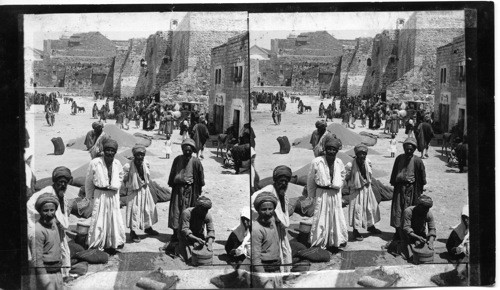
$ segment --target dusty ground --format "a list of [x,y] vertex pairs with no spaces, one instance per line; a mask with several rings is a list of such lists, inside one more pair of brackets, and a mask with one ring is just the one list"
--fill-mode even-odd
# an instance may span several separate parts
[[[213,202],[211,213],[215,222],[216,240],[214,244],[214,266],[199,268],[190,267],[161,253],[159,249],[169,240],[172,230],[167,227],[169,202],[156,204],[160,221],[153,227],[161,234],[156,237],[148,237],[141,232],[137,232],[142,239],[141,243],[128,243],[129,232],[127,228],[127,243],[121,251],[123,254],[134,253],[127,256],[126,260],[133,260],[144,255],[144,259],[137,259],[137,264],[127,265],[125,258],[119,255],[112,257],[107,265],[90,265],[88,274],[75,280],[70,286],[76,289],[83,287],[90,289],[105,289],[115,285],[125,288],[121,281],[127,280],[131,287],[140,277],[139,270],[150,271],[160,267],[165,270],[188,270],[187,272],[179,271],[179,288],[216,288],[209,283],[209,279],[231,269],[224,260],[224,244],[233,228],[239,224],[239,212],[249,198],[249,174],[234,175],[234,170],[222,168],[222,158],[215,155],[216,150],[208,140],[203,162],[206,186],[202,190]],[[90,158],[89,153],[85,151],[67,148],[64,154],[57,156],[53,155],[53,146],[50,138],[61,136],[64,142],[83,136],[91,129],[91,123],[97,120],[91,118],[91,109],[94,102],[91,98],[75,97],[77,104],[86,108],[86,113],[70,115],[70,104],[65,104],[60,100],[61,106],[53,127],[49,127],[46,123],[42,105],[33,105],[26,115],[28,131],[31,137],[30,141],[34,149],[34,172],[37,179],[50,177],[53,169],[58,166],[64,165],[73,170],[88,162]],[[173,153],[170,159],[166,159],[162,152],[165,140],[153,140],[151,146],[146,149],[156,156],[146,156],[153,171],[161,172],[162,176],[152,179],[161,185],[168,188],[167,182],[173,158],[181,153],[179,131],[175,130],[172,136],[172,147]],[[151,136],[157,132],[146,132],[131,125],[127,133],[143,132]],[[71,221],[74,226],[78,220],[75,216],[71,216]],[[118,153],[130,148],[119,147]],[[95,279],[104,275],[108,279]],[[98,101],[100,108],[105,101]],[[125,217],[125,208],[122,208],[123,217]],[[119,274],[123,271],[128,271],[126,275]],[[116,123],[113,119],[106,123]],[[148,256],[147,253],[155,253]]]
[[[233,227],[239,223],[239,210],[249,202],[249,174],[234,175],[233,170],[223,168],[221,158],[215,157],[215,149],[209,140],[203,162],[206,185],[203,192],[213,201],[212,215],[215,221],[216,241],[214,245],[214,266],[197,268],[188,266],[161,253],[158,249],[168,240],[172,232],[167,226],[168,202],[157,204],[159,222],[154,227],[161,235],[157,237],[149,237],[140,233],[141,243],[127,243],[121,253],[112,257],[107,265],[90,265],[88,274],[70,283],[69,287],[75,289],[88,289],[131,288],[141,276],[159,267],[169,273],[174,273],[180,277],[177,288],[216,288],[208,282],[212,277],[229,272],[231,268],[224,260],[224,250],[223,245]],[[261,178],[269,177],[274,167],[282,164],[290,166],[294,171],[313,160],[312,150],[292,147],[290,153],[285,155],[279,154],[279,145],[275,138],[285,135],[292,141],[310,134],[315,129],[314,124],[319,119],[317,110],[320,102],[318,98],[304,96],[304,104],[313,106],[313,111],[298,115],[296,105],[288,103],[287,111],[282,114],[282,125],[276,126],[272,121],[269,104],[260,104],[258,110],[252,111],[252,126],[256,134],[256,168]],[[58,156],[53,155],[53,147],[50,138],[61,136],[64,142],[83,136],[91,129],[91,123],[95,121],[91,116],[91,109],[94,101],[89,98],[75,97],[77,104],[86,108],[86,113],[70,116],[70,104],[64,104],[61,99],[61,110],[56,116],[55,126],[49,127],[46,123],[42,105],[34,105],[26,116],[28,129],[34,149],[34,172],[38,179],[49,177],[55,167],[63,165],[73,170],[89,161],[89,154],[85,151],[67,148],[65,154]],[[430,158],[424,161],[427,174],[427,192],[434,200],[433,211],[437,221],[437,232],[438,236],[436,247],[439,251],[444,251],[444,243],[450,232],[449,228],[458,222],[461,208],[467,201],[467,174],[458,174],[458,168],[449,168],[440,153],[440,147],[432,147],[429,151]],[[165,159],[162,152],[163,140],[155,140],[147,150],[156,155],[147,157],[154,171],[158,171],[163,174],[154,180],[167,188],[167,178],[174,157],[181,153],[180,145],[181,139],[178,131],[173,132],[173,157]],[[381,247],[389,240],[394,231],[389,225],[390,202],[382,202],[380,206],[382,219],[378,226],[385,234],[378,236],[367,237],[363,242],[349,242],[344,251],[381,251]],[[369,156],[373,166],[387,172],[387,176],[379,179],[387,185],[394,160],[388,156],[388,139],[379,139],[376,145],[371,148],[382,154]],[[328,263],[314,264],[312,270],[328,269],[338,272],[344,259],[340,252]],[[325,285],[315,284],[316,278],[304,275],[287,286],[292,287],[299,282],[303,285],[334,286],[327,280],[322,280]],[[408,264],[391,256],[363,266]],[[444,267],[414,266],[428,275],[442,272]],[[417,283],[413,280],[409,282],[402,282],[397,286],[433,285],[422,281]],[[134,129],[132,124],[128,133],[142,132],[152,136],[156,132],[145,132],[140,129]],[[292,220],[295,227],[303,218],[294,213]],[[360,120],[354,132],[367,131],[377,134],[382,132],[359,128]],[[402,129],[396,139],[401,142],[406,138]],[[78,220],[73,216],[71,220],[74,225]],[[97,101],[99,108],[105,101]],[[344,147],[342,151],[347,151],[353,147]],[[119,148],[120,153],[128,148]],[[395,267],[404,272],[404,267]],[[338,118],[334,122],[341,123]],[[125,216],[125,208],[121,212]],[[343,214],[347,215],[346,207]],[[107,122],[114,123],[114,119]]]
[[[315,122],[320,119],[318,115],[318,110],[320,102],[319,97],[301,96],[304,104],[312,106],[312,111],[297,115],[297,103],[291,103],[287,99],[287,109],[282,114],[281,125],[275,125],[271,117],[270,104],[259,104],[258,109],[251,112],[252,126],[256,134],[256,169],[261,179],[272,175],[272,170],[278,165],[287,165],[294,171],[311,162],[314,157],[312,150],[292,146],[289,154],[279,154],[279,144],[275,138],[282,136],[287,136],[291,143],[296,139],[311,135],[315,127]],[[459,174],[457,167],[448,167],[446,160],[441,154],[441,147],[432,142],[429,151],[429,158],[424,160],[427,178],[426,194],[433,198],[434,204],[432,211],[436,219],[437,239],[435,246],[438,253],[446,251],[445,242],[451,232],[450,228],[459,222],[462,206],[468,202],[467,174]],[[390,225],[390,201],[380,202],[381,220],[377,226],[384,233],[379,236],[368,236],[366,231],[360,230],[365,236],[364,241],[360,242],[351,241],[353,228],[349,228],[350,241],[343,250],[344,252],[361,251],[379,251],[392,237],[394,230]],[[373,167],[385,171],[387,175],[378,179],[385,184],[389,185],[390,174],[394,161],[389,152],[389,139],[379,138],[376,145],[370,148],[376,151],[381,155],[368,155]],[[314,264],[312,269],[318,270],[322,269],[335,270],[340,269],[343,260],[342,253],[335,254],[329,263],[323,264]],[[377,260],[376,265],[412,265],[399,258],[395,258],[388,254],[386,258]],[[356,128],[351,130],[357,133],[364,131],[379,135],[383,130],[371,130],[360,127],[361,121],[357,120]],[[401,128],[395,139],[401,144],[398,148],[398,154],[402,153],[402,143],[407,137]],[[297,214],[292,214],[292,227],[297,227],[301,220],[307,219]],[[430,271],[434,274],[443,270],[438,267],[422,267],[422,271]],[[350,150],[353,146],[343,146],[342,153]],[[413,286],[416,284],[402,282],[401,286]],[[360,266],[375,266],[369,261],[365,265],[361,262]],[[312,288],[315,282],[302,282]],[[344,214],[347,218],[349,208],[345,207]],[[434,262],[447,263],[442,259],[438,259]],[[334,119],[334,123],[341,123],[341,119]],[[323,101],[326,106],[332,99]],[[429,282],[421,285],[433,285]],[[316,280],[312,276],[311,281]]]

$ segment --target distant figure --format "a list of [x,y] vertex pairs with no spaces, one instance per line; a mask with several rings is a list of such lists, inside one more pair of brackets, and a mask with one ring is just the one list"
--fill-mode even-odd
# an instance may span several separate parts
[[204,158],[203,154],[204,146],[206,142],[209,138],[209,132],[204,122],[205,121],[205,117],[204,116],[200,116],[198,121],[199,121],[193,128],[192,133],[193,131],[193,139],[195,142],[197,150],[198,149],[196,154],[198,158],[202,159]]
[[324,102],[321,102],[319,108],[319,116],[320,118],[324,118],[325,108],[325,107],[323,103]]
[[429,157],[428,152],[430,142],[434,137],[434,133],[432,127],[430,123],[431,121],[430,116],[426,115],[425,120],[418,125],[416,134],[417,140],[417,148],[420,153],[421,151],[421,159],[425,159]]
[[99,111],[98,107],[96,103],[94,103],[92,111],[92,117],[94,118],[98,118]]

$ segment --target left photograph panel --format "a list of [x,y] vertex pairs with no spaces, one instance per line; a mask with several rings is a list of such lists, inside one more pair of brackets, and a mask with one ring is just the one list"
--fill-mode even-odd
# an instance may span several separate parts
[[248,267],[249,243],[251,147],[255,139],[249,124],[249,48],[247,12],[170,12],[166,13],[118,13],[23,15],[26,136],[25,152],[26,176],[26,199],[29,275],[23,276],[23,289],[98,289],[159,287],[163,289],[187,288],[244,287],[244,277],[238,277],[235,267]]

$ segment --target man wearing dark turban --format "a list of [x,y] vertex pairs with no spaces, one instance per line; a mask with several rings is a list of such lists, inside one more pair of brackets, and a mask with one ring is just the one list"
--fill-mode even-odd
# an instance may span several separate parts
[[414,248],[421,248],[427,245],[429,250],[434,251],[434,241],[436,237],[436,230],[434,217],[430,209],[433,205],[432,199],[426,195],[422,195],[418,198],[417,205],[409,207],[404,210],[403,217],[404,220],[402,230],[403,228],[403,240],[408,247],[403,248],[403,252],[404,256],[409,259]]
[[420,153],[421,151],[421,158],[424,159],[429,157],[428,154],[428,150],[430,142],[433,138],[434,134],[431,123],[431,118],[427,114],[424,121],[419,124],[417,128],[415,133],[417,141],[417,148]]
[[317,129],[313,132],[311,136],[310,143],[312,146],[315,157],[322,155],[324,155],[324,144],[326,135],[333,135],[335,138],[335,134],[334,134],[327,130],[327,125],[326,121],[322,120],[318,121],[315,123]]
[[[200,196],[196,201],[194,207],[190,207],[184,210],[181,215],[181,227],[178,235],[179,243],[177,249],[178,254],[179,254],[187,264],[191,260],[193,249],[205,248],[212,253],[213,250],[212,245],[215,238],[215,234],[213,220],[209,211],[212,207],[212,203],[210,199],[204,196]],[[205,233],[205,228],[206,230],[206,236]]]
[[113,254],[117,248],[123,247],[125,240],[125,228],[120,208],[119,190],[122,185],[123,175],[123,169],[120,161],[114,158],[118,148],[117,141],[108,138],[103,144],[104,156],[93,159],[90,163],[86,178],[85,185],[86,198],[93,201],[93,209],[87,241],[89,248],[96,248],[100,250],[107,249]]
[[399,155],[395,160],[390,180],[391,185],[394,187],[391,209],[391,224],[396,230],[393,240],[401,240],[401,229],[403,225],[403,212],[407,207],[416,205],[418,199],[423,192],[423,188],[426,183],[426,176],[424,163],[421,159],[413,154],[417,147],[417,142],[414,138],[410,137],[403,142],[404,153]]
[[348,217],[349,221],[349,225],[353,227],[353,234],[355,239],[359,241],[363,240],[363,238],[357,229],[362,228],[368,229],[368,231],[373,234],[378,234],[382,233],[379,229],[375,228],[375,223],[380,222],[380,209],[371,186],[372,174],[372,170],[371,161],[367,158],[368,148],[365,144],[357,144],[354,149],[356,156],[352,161],[348,162],[345,167],[346,171],[346,179],[350,194],[351,197],[349,203],[349,213]]
[[69,240],[64,231],[69,229],[69,215],[71,211],[71,204],[65,194],[67,187],[72,181],[71,171],[67,167],[61,166],[54,169],[52,175],[53,184],[42,189],[31,196],[27,202],[28,235],[28,239],[31,245],[29,255],[29,260],[34,252],[33,243],[35,239],[35,227],[36,221],[40,219],[40,214],[37,207],[37,200],[42,196],[51,196],[55,199],[57,199],[58,205],[55,211],[55,220],[61,231],[61,240],[60,245],[62,252],[62,271],[64,278],[69,277],[69,270],[71,266],[70,259],[70,252],[68,244]]
[[62,233],[55,218],[55,212],[59,206],[59,202],[57,197],[50,193],[44,193],[38,197],[35,203],[36,210],[39,212],[40,216],[35,225],[35,238],[33,244],[33,264],[35,268],[37,284],[37,288],[42,289],[63,289],[63,280],[61,272],[62,261],[61,238]]
[[313,199],[313,204],[315,205],[310,237],[311,246],[318,246],[324,249],[333,247],[337,248],[347,243],[348,237],[348,233],[346,224],[342,209],[342,188],[344,184],[345,174],[344,164],[336,155],[342,146],[342,142],[332,134],[326,134],[324,141],[325,154],[312,160],[309,175],[308,173],[307,186],[308,198]]
[[259,273],[279,273],[281,264],[280,251],[281,242],[279,236],[278,227],[276,223],[274,211],[278,203],[276,196],[270,192],[259,192],[255,197],[253,205],[258,214],[258,218],[252,223],[251,244],[251,259],[253,271],[252,279],[253,283],[252,287],[261,288],[276,288],[282,286],[282,281],[280,275],[273,276],[265,275],[259,275]]
[[[253,194],[251,198],[252,208],[252,220],[256,222],[258,215],[257,208],[255,208],[255,201],[259,194],[266,192],[274,195],[277,201],[276,208],[274,212],[274,216],[277,222],[278,235],[280,243],[280,259],[281,264],[291,264],[292,260],[292,256],[291,249],[286,230],[290,225],[288,208],[289,202],[286,192],[290,180],[292,175],[292,171],[288,166],[280,165],[273,170],[273,184],[268,185]],[[292,268],[288,266],[281,266],[281,272],[289,272]]]
[[92,129],[94,130],[90,130],[87,134],[84,143],[88,150],[95,144],[99,136],[100,136],[103,131],[103,123],[98,121],[92,123]]
[[198,158],[192,155],[197,149],[194,140],[187,138],[182,142],[181,146],[183,154],[176,157],[173,162],[169,176],[168,184],[172,189],[169,211],[168,225],[173,231],[171,243],[176,243],[181,224],[181,214],[185,209],[196,206],[196,201],[201,194],[202,188],[205,184],[204,179],[204,170],[202,164]]
[[143,230],[146,234],[155,236],[159,233],[153,229],[152,225],[158,222],[158,216],[156,206],[150,190],[150,164],[145,160],[146,150],[145,145],[136,145],[132,148],[133,160],[126,163],[123,167],[124,176],[123,179],[123,185],[127,191],[127,196],[126,201],[127,205],[126,216],[126,225],[130,230],[130,239],[135,242],[140,242],[139,236],[134,232],[138,229]]

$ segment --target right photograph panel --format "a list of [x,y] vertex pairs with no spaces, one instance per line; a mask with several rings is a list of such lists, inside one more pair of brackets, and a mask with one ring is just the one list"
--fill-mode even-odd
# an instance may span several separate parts
[[310,288],[462,286],[469,284],[469,229],[467,166],[467,116],[465,66],[464,10],[448,11],[294,13],[249,13],[251,126],[256,135],[252,175],[252,243],[253,287],[277,287]]

